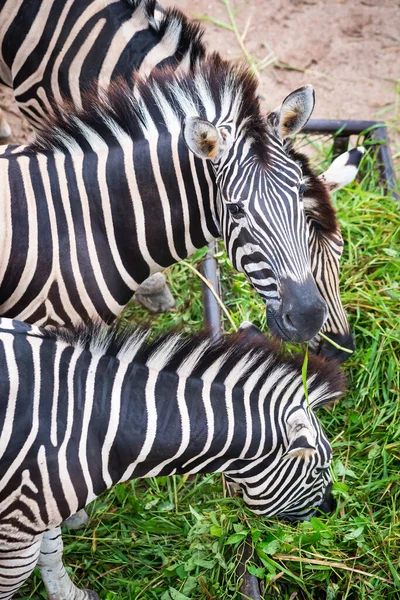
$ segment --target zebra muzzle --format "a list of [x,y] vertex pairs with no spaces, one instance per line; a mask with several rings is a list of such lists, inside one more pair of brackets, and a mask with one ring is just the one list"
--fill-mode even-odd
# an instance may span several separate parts
[[310,275],[304,282],[297,282],[291,279],[287,278],[281,281],[281,303],[277,309],[272,309],[267,307],[267,317],[268,325],[272,333],[285,341],[302,342],[306,342],[313,338],[321,329],[328,315],[328,308],[317,287],[313,277]]

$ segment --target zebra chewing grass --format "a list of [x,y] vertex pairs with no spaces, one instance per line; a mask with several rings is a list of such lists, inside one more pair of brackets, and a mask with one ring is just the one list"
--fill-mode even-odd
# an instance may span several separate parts
[[245,504],[256,514],[291,520],[304,520],[317,513],[332,510],[330,470],[331,447],[314,412],[320,406],[339,397],[344,392],[345,378],[337,365],[311,356],[307,376],[308,397],[306,401],[302,377],[301,357],[286,357],[277,345],[265,338],[250,340],[243,334],[229,335],[218,343],[205,335],[184,337],[178,334],[168,334],[153,341],[147,341],[148,331],[91,326],[70,330],[51,331],[3,318],[0,322],[0,406],[2,426],[0,436],[0,599],[9,600],[38,565],[49,596],[52,600],[87,600],[99,597],[93,592],[78,590],[71,581],[62,563],[63,550],[60,523],[116,483],[136,478],[176,474],[222,472],[242,489]]

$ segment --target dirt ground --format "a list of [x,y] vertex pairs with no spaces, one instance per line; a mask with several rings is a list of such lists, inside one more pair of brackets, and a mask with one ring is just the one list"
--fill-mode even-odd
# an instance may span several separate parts
[[[396,96],[396,83],[400,85],[400,2],[395,0],[282,0],[231,0],[231,6],[239,8],[236,18],[240,33],[247,27],[245,43],[249,53],[257,59],[263,59],[271,49],[280,64],[286,64],[287,68],[270,66],[261,71],[261,88],[267,109],[274,108],[288,92],[306,83],[312,83],[316,90],[316,104],[314,116],[321,118],[350,118],[359,119],[392,118]],[[242,53],[234,33],[206,21],[206,40],[210,49],[217,50],[231,59],[241,58]],[[179,8],[192,18],[206,15],[225,22],[229,22],[226,8],[221,0],[179,0]],[[176,5],[175,0],[169,0],[163,4]]]
[[[260,91],[266,111],[275,108],[290,91],[306,83],[312,83],[316,90],[316,105],[313,117],[328,118],[384,119],[393,120],[396,116],[396,82],[398,101],[400,94],[400,2],[395,0],[281,0],[231,0],[232,8],[237,9],[236,16],[239,32],[246,32],[244,44],[257,63],[271,52],[278,64],[266,66],[260,73]],[[164,6],[177,6],[192,18],[211,17],[229,24],[227,10],[222,0],[161,0]],[[233,32],[205,20],[206,40],[209,49],[220,51],[225,57],[235,60],[243,58],[243,53]],[[0,106],[6,109],[7,116],[14,133],[11,142],[24,142],[30,137],[30,127],[20,118],[9,91],[0,88]]]

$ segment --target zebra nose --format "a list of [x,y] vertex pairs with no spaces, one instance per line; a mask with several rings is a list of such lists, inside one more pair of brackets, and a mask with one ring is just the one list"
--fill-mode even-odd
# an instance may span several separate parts
[[304,282],[298,283],[288,278],[281,282],[282,301],[280,310],[281,326],[290,340],[297,342],[305,342],[309,340],[319,332],[327,317],[328,311],[326,303],[320,294],[312,275]]

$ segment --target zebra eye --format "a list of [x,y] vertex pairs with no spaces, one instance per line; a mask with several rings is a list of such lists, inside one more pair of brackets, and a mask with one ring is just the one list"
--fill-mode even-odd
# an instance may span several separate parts
[[303,197],[306,190],[306,185],[303,183],[301,183],[299,187],[299,197],[301,198]]
[[236,216],[234,217],[239,217],[244,215],[243,208],[239,203],[227,203],[227,207],[231,215]]

